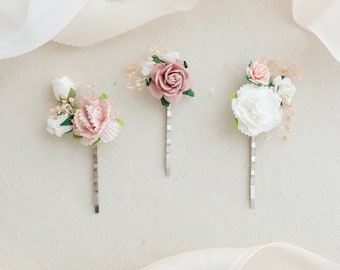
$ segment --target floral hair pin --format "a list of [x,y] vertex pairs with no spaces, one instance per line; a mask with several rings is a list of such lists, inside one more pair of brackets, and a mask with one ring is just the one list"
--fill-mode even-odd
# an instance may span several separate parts
[[[183,95],[194,97],[194,91],[191,89],[192,85],[192,80],[190,75],[187,70],[188,66],[187,62],[181,59],[179,53],[174,51],[166,51],[160,52],[156,47],[152,47],[150,50],[153,54],[149,59],[140,66],[132,64],[129,68],[130,73],[124,75],[129,79],[133,79],[135,82],[129,82],[128,88],[132,89],[136,87],[140,91],[143,84],[145,83],[153,97],[160,100],[161,104],[166,107],[166,136],[165,161],[166,175],[170,177],[171,161],[171,135],[172,129],[171,125],[172,111],[171,107],[182,99]],[[137,75],[140,71],[142,77]]]
[[[54,95],[58,102],[58,105],[51,109],[51,115],[47,120],[47,131],[51,134],[57,135],[59,137],[68,133],[73,133],[73,138],[78,139],[81,144],[92,147],[93,151],[93,167],[94,189],[94,194],[95,212],[99,214],[98,179],[98,167],[97,146],[99,142],[108,143],[114,140],[118,135],[122,126],[124,126],[124,122],[118,117],[118,113],[113,103],[108,100],[108,95],[104,93],[98,98],[93,95],[95,83],[91,86],[87,85],[87,89],[92,91],[91,95],[81,96],[76,102],[76,89],[73,83],[68,77],[64,77],[53,79],[52,84]],[[79,84],[77,88],[81,86]]]
[[[278,60],[266,60],[262,63],[258,62],[250,62],[246,69],[245,79],[249,81],[233,94],[231,104],[235,119],[235,128],[250,137],[251,155],[250,160],[251,164],[250,169],[250,207],[255,208],[255,183],[256,137],[263,132],[268,132],[277,127],[284,132],[291,132],[292,128],[288,124],[284,126],[279,126],[283,120],[289,121],[295,113],[291,102],[296,90],[292,82],[287,75],[291,72],[296,72],[299,79],[300,73],[296,65],[292,63],[278,70]],[[288,136],[284,134],[283,139],[287,140]],[[264,139],[268,139],[271,135],[266,135]]]

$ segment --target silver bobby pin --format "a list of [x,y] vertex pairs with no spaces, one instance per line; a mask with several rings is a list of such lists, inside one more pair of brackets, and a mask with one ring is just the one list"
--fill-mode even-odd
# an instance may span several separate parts
[[255,142],[256,137],[252,135],[251,140],[251,156],[250,179],[250,208],[254,208],[255,206],[255,174],[256,174],[255,170],[256,152],[256,140]]
[[97,146],[94,146],[93,149],[93,168],[94,186],[94,199],[95,209],[95,213],[99,213],[99,196],[98,191],[99,193],[98,184],[98,163],[97,150]]
[[171,122],[172,113],[171,109],[171,105],[169,105],[166,110],[166,151],[165,162],[166,172],[166,176],[168,177],[170,176],[171,164],[171,133],[172,129]]

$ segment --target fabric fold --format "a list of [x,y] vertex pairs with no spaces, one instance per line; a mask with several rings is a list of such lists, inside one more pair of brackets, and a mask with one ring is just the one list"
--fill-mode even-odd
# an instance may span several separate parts
[[286,269],[295,270],[340,270],[340,265],[320,256],[308,251],[290,244],[284,243],[268,243],[270,244],[261,245],[249,248],[220,248],[200,250],[187,252],[174,256],[163,259],[148,266],[141,268],[140,270],[224,270],[288,270]]
[[0,59],[14,57],[31,51],[51,40],[67,45],[78,46],[90,46],[118,35],[125,32],[133,29],[147,22],[170,13],[189,9],[195,6],[200,0],[164,0],[160,1],[156,0],[50,0],[46,1],[40,0],[2,0],[0,3]]
[[293,0],[293,15],[295,20],[302,28],[315,34],[330,52],[334,56],[339,63],[340,61],[340,1],[336,0]]

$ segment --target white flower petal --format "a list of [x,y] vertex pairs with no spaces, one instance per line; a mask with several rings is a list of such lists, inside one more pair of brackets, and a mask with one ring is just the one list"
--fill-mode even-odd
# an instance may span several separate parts
[[51,134],[56,135],[59,137],[71,130],[72,130],[73,126],[72,125],[64,126],[60,126],[61,123],[65,121],[68,117],[68,115],[66,114],[61,115],[57,116],[57,119],[54,119],[54,117],[49,117],[47,120],[47,131]]
[[155,64],[153,61],[149,61],[147,62],[146,62],[142,64],[142,68],[141,72],[143,76],[147,77],[150,76],[150,75]]
[[55,129],[55,135],[59,137],[60,137],[66,133],[72,130],[73,126],[72,128],[72,125],[67,125],[69,126],[61,126]]
[[284,76],[283,80],[281,76],[277,76],[273,81],[274,87],[274,91],[283,99],[285,99],[289,102],[287,103],[291,103],[292,98],[295,94],[296,93],[296,89],[292,82],[289,78],[285,77]]
[[263,86],[259,87],[253,84],[246,84],[240,88],[237,92],[238,97],[232,100],[232,109],[235,116],[238,120],[238,127],[241,132],[248,136],[256,136],[261,133],[269,131],[278,125],[282,118],[282,111],[280,107],[281,97],[273,92],[267,87]]
[[180,56],[179,52],[173,51],[174,52],[169,52],[163,55],[162,56],[163,59],[167,62],[174,62],[180,58]]
[[63,76],[63,77],[52,80],[52,86],[55,98],[60,101],[60,97],[61,95],[67,97],[71,88],[75,88],[73,83],[67,76]]

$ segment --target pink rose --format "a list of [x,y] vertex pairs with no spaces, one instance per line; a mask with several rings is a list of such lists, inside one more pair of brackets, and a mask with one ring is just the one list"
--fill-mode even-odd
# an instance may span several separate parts
[[248,77],[248,80],[256,84],[267,85],[269,84],[270,78],[270,73],[269,68],[265,65],[261,63],[257,62],[253,62],[251,65],[246,68],[246,73]]
[[181,100],[183,92],[190,89],[192,85],[192,81],[190,76],[186,69],[183,65],[182,61],[178,60],[174,62],[164,63],[160,63],[155,65],[151,73],[151,82],[149,86],[150,91],[153,96],[158,99],[163,98],[170,103],[176,103]]
[[73,121],[73,127],[75,135],[82,136],[81,143],[85,145],[91,145],[99,139],[103,142],[107,143],[113,140],[118,134],[120,130],[120,126],[116,120],[117,116],[117,111],[112,103],[105,99],[100,99],[96,97],[90,96],[85,96],[80,99],[78,104],[78,108],[75,113]]

